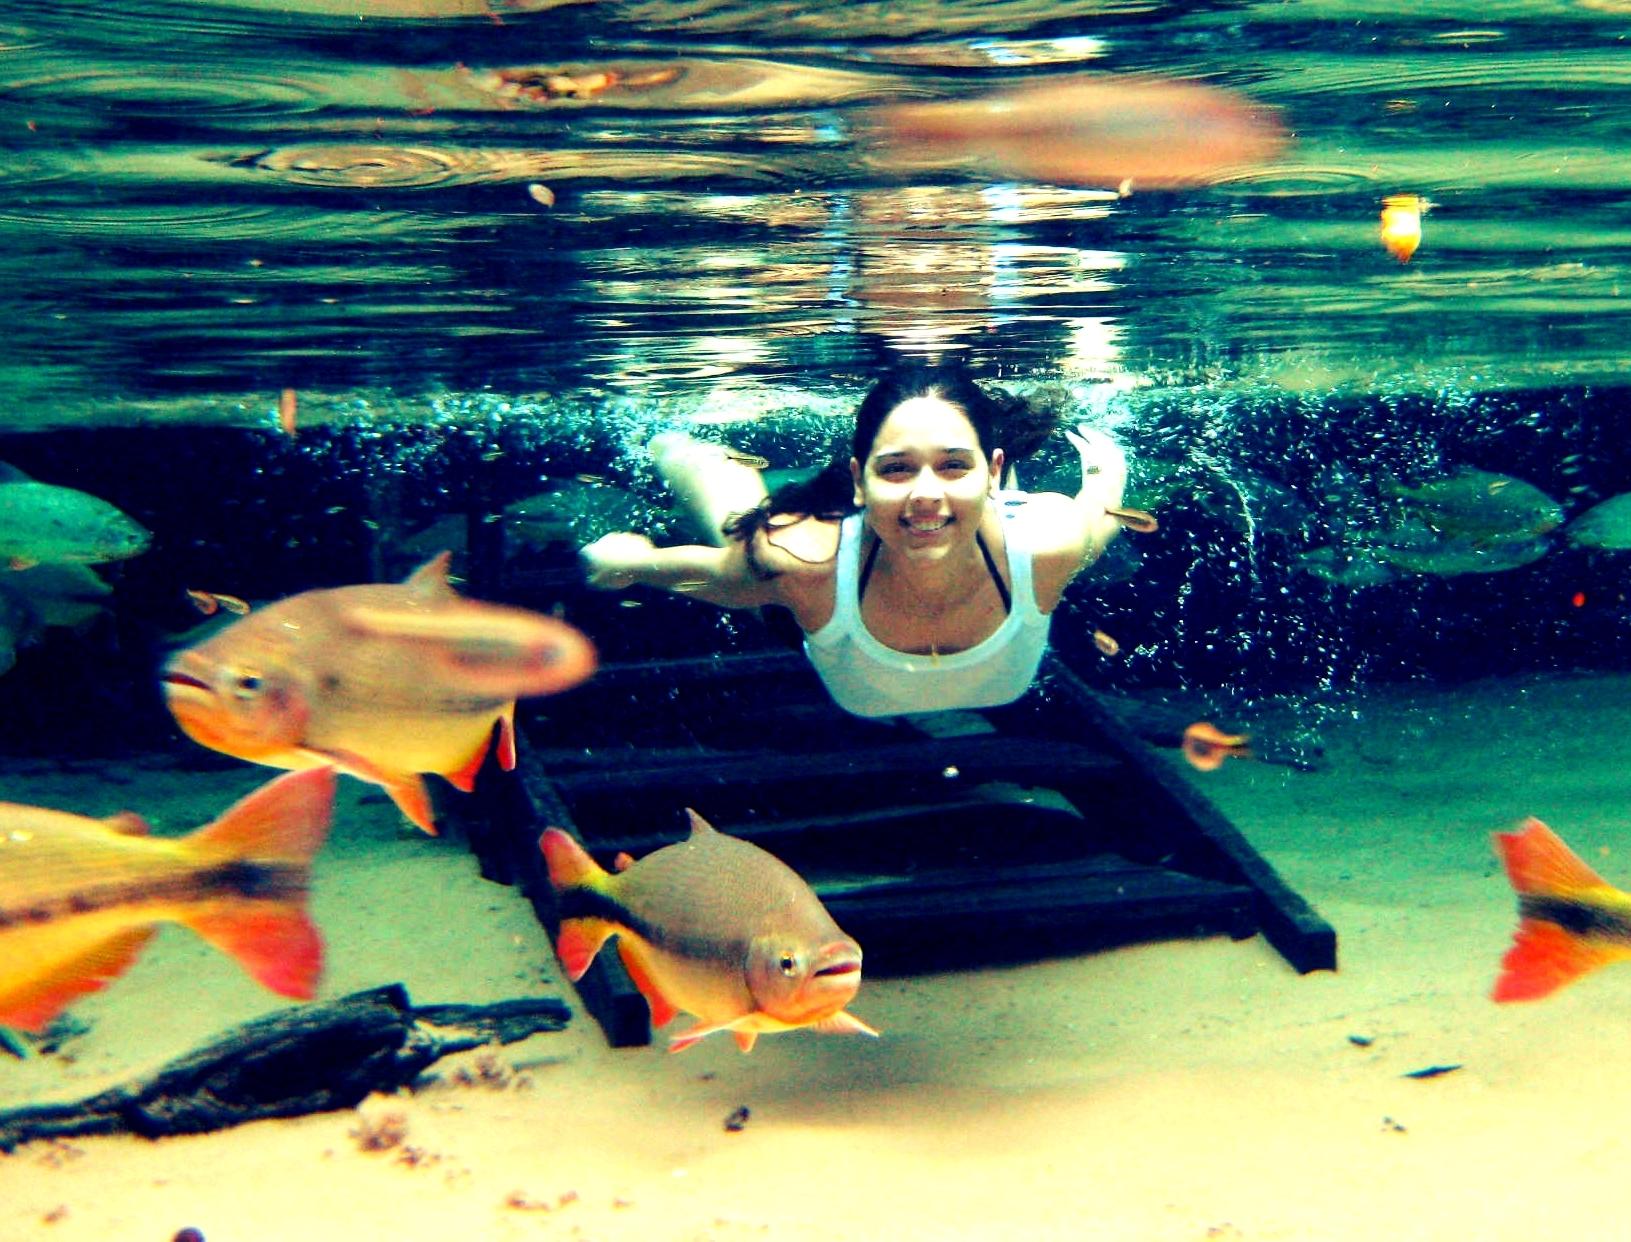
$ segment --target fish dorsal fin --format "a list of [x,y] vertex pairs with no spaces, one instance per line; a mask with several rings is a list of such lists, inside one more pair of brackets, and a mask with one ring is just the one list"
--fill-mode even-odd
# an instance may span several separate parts
[[151,827],[147,820],[136,812],[124,811],[105,818],[101,821],[102,826],[120,835],[140,837],[151,835]]
[[449,572],[452,554],[451,550],[444,550],[414,571],[404,582],[414,596],[425,601],[431,601],[457,597],[449,581]]
[[717,830],[694,809],[687,807],[686,812],[690,826],[690,839],[697,840],[716,834]]

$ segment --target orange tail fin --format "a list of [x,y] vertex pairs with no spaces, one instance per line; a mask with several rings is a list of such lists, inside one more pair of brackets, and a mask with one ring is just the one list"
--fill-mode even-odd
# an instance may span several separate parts
[[[1598,967],[1631,954],[1631,946],[1589,938],[1535,912],[1523,913],[1491,996],[1498,1002],[1540,999]],[[1534,903],[1547,900],[1579,906],[1584,914],[1611,902],[1617,905],[1626,898],[1581,860],[1547,825],[1532,816],[1514,833],[1496,833],[1496,842],[1515,892]]]
[[63,964],[49,975],[10,995],[0,1009],[0,1025],[41,1033],[61,1011],[80,997],[100,990],[129,969],[152,936],[154,929],[148,926],[128,930],[88,947],[80,956]]
[[237,860],[292,869],[293,890],[286,895],[269,894],[265,899],[234,896],[211,902],[186,916],[183,922],[210,943],[235,958],[254,979],[280,995],[307,1000],[313,995],[322,967],[322,941],[304,908],[306,868],[326,837],[331,819],[336,775],[331,768],[298,771],[269,782],[228,809],[223,815],[185,840],[187,847],[203,861]]

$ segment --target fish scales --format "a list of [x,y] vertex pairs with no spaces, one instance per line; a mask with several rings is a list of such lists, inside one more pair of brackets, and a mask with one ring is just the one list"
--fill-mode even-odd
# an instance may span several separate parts
[[[692,953],[717,953],[726,944],[745,952],[748,941],[761,929],[838,931],[823,908],[803,900],[808,891],[802,879],[786,865],[750,843],[716,832],[659,849],[613,879],[615,898],[650,930],[641,934],[667,948]],[[800,926],[789,927],[789,917],[794,917]]]

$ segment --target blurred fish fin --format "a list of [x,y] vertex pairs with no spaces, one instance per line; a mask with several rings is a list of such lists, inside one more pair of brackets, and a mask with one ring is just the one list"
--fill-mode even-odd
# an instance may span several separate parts
[[674,1053],[682,1052],[715,1032],[729,1030],[735,1037],[739,1047],[744,1051],[750,1051],[757,1037],[756,1032],[749,1030],[737,1030],[734,1025],[741,1019],[734,1019],[728,1022],[706,1023],[699,1023],[672,1037],[669,1046],[669,1052]]
[[632,980],[649,1005],[651,1012],[651,1024],[655,1027],[662,1027],[675,1018],[679,1012],[676,1006],[665,997],[656,983],[648,962],[637,941],[627,935],[620,935],[618,939],[619,955]]
[[228,900],[188,914],[179,920],[215,947],[237,960],[252,978],[279,995],[303,1000],[312,998],[322,967],[322,939],[299,902],[232,901]]
[[549,827],[540,835],[539,846],[545,858],[551,882],[559,893],[578,887],[601,889],[609,876],[576,840],[559,827]]
[[607,939],[621,930],[614,924],[605,920],[593,918],[577,918],[563,921],[556,942],[557,955],[570,980],[575,983],[584,975]]
[[333,749],[307,749],[302,753],[321,759],[325,765],[333,765],[343,772],[369,783],[380,785],[407,819],[429,835],[439,835],[428,792],[423,781],[417,774],[392,772],[353,752]]
[[81,996],[100,990],[128,970],[153,933],[151,925],[125,931],[97,942],[44,978],[27,985],[0,1004],[0,1025],[39,1033],[68,1005]]
[[27,570],[41,563],[36,559],[23,556],[12,556],[7,562],[10,569],[18,571]]
[[880,1032],[863,1021],[846,1011],[841,1011],[820,1021],[809,1024],[809,1029],[819,1032],[831,1034],[853,1034],[870,1036],[875,1038],[880,1037]]
[[326,766],[285,774],[259,787],[232,805],[215,820],[185,838],[184,846],[194,853],[211,857],[308,863],[322,846],[330,826],[337,778],[333,767]]
[[16,467],[4,462],[0,462],[0,484],[15,482],[29,482],[34,480]]
[[451,550],[443,550],[412,573],[405,581],[415,595],[424,600],[432,600],[457,597],[448,580],[452,554]]
[[486,758],[492,743],[491,731],[480,742],[468,759],[454,769],[441,774],[455,787],[466,794],[473,790],[476,778]]
[[1533,1000],[1542,998],[1598,967],[1631,955],[1624,947],[1595,944],[1573,935],[1555,923],[1525,917],[1520,923],[1511,946],[1503,959],[1502,972],[1492,991],[1492,999],[1498,1002]]
[[1610,885],[1575,854],[1557,834],[1538,818],[1530,817],[1524,821],[1516,833],[1496,833],[1496,841],[1513,888],[1520,894],[1578,897],[1585,889],[1612,889]]
[[512,700],[506,706],[498,721],[498,732],[497,755],[501,770],[510,771],[515,769],[517,762],[517,748],[514,716],[516,703]]

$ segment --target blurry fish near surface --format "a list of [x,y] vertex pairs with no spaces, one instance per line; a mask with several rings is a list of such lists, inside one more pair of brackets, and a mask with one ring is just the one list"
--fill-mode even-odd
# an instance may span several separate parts
[[1381,238],[1385,248],[1401,263],[1407,263],[1419,247],[1422,236],[1422,219],[1433,205],[1428,199],[1415,194],[1395,194],[1384,197],[1381,215]]
[[128,969],[161,922],[179,922],[236,959],[254,979],[280,995],[303,999],[311,997],[321,970],[322,943],[305,910],[311,860],[325,839],[331,817],[335,777],[327,768],[280,777],[240,800],[215,821],[182,838],[150,838],[145,821],[130,812],[102,820],[39,807],[0,802],[0,1024],[37,1032],[79,996],[101,989]]
[[871,109],[861,122],[873,148],[873,161],[902,174],[954,168],[984,175],[1068,185],[1161,189],[1208,183],[1226,174],[1267,161],[1285,145],[1285,132],[1270,110],[1226,90],[1196,82],[1104,75],[1059,76],[1042,83],[992,90],[972,98],[890,105]]
[[876,1031],[844,1010],[858,991],[861,975],[861,948],[841,931],[809,886],[785,864],[751,843],[718,832],[692,810],[689,839],[662,848],[635,862],[620,858],[617,874],[606,873],[564,830],[549,828],[539,841],[560,900],[559,956],[572,981],[581,978],[608,937],[617,936],[619,954],[651,1008],[653,1026],[663,1026],[682,1011],[695,1015],[699,1023],[672,1039],[670,1051],[680,1051],[715,1031],[729,1031],[744,1052],[751,1050],[759,1034],[806,1027],[825,1032],[876,1035]]
[[1531,816],[1516,832],[1495,834],[1496,844],[1519,902],[1520,921],[1491,997],[1500,1002],[1540,999],[1601,965],[1631,957],[1631,895],[1609,884],[1577,856],[1545,823]]
[[252,762],[295,769],[329,765],[383,787],[411,822],[433,835],[437,828],[421,773],[440,774],[461,790],[470,791],[498,727],[498,760],[506,770],[515,766],[514,710],[516,698],[556,693],[584,681],[596,666],[589,639],[566,623],[525,610],[464,599],[448,583],[448,553],[427,562],[403,583],[362,585],[307,591],[254,610],[169,660],[161,678],[168,705],[184,732],[203,745]]
[[76,489],[35,481],[10,466],[0,464],[0,561],[14,571],[45,563],[96,563],[130,558],[144,552],[151,543],[151,533],[110,503]]

